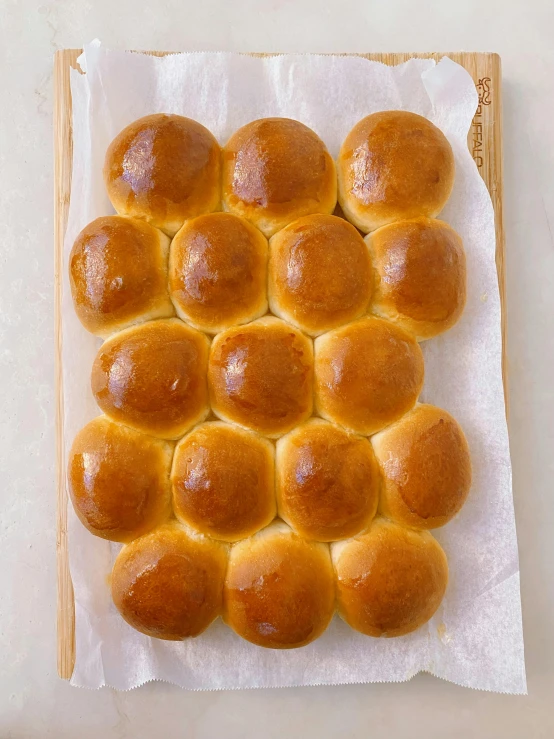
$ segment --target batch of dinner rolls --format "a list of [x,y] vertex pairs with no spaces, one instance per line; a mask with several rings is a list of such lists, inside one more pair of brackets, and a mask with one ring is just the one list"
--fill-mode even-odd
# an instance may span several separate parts
[[123,618],[138,631],[159,639],[180,640],[200,635],[218,616],[243,639],[265,648],[299,648],[323,634],[336,611],[352,628],[370,637],[405,635],[424,625],[438,609],[449,581],[446,555],[430,530],[448,523],[462,508],[471,486],[471,463],[465,435],[455,419],[441,408],[418,402],[424,381],[424,360],[420,343],[447,331],[459,320],[466,300],[466,258],[459,234],[437,217],[449,198],[454,183],[454,157],[446,136],[427,119],[401,110],[368,115],[346,135],[336,163],[317,134],[299,121],[276,117],[252,121],[235,132],[223,147],[202,124],[178,115],[154,114],[133,122],[114,139],[106,154],[103,179],[116,214],[96,219],[80,232],[70,255],[70,281],[75,310],[85,329],[104,339],[91,368],[91,387],[101,414],[82,429],[73,442],[68,465],[69,490],[77,516],[92,534],[122,544],[111,574],[112,600]]

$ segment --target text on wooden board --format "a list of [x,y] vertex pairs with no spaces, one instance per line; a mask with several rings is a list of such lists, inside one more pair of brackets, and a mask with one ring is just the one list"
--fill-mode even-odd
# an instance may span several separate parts
[[480,79],[476,85],[478,96],[478,105],[472,123],[472,155],[478,168],[483,167],[483,107],[492,104],[491,77],[485,77]]

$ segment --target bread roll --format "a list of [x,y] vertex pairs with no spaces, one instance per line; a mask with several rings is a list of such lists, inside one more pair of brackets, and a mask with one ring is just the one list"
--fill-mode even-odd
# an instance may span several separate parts
[[100,416],[86,425],[76,436],[69,454],[68,471],[68,488],[77,515],[85,527],[95,535],[112,541],[125,542],[142,535],[168,518],[171,513],[171,499],[169,477],[173,448],[172,444],[140,433],[111,421],[104,416]]
[[239,427],[219,422],[210,422],[198,426],[177,444],[171,474],[174,508],[177,518],[204,534],[227,541],[234,541],[251,535],[271,522],[276,514],[274,483],[274,447],[269,441]]
[[253,537],[235,544],[231,550],[224,588],[224,620],[241,637],[259,646],[276,649],[301,647],[315,640],[325,631],[334,613],[335,597],[333,571],[327,545],[298,538],[283,522],[277,521]]
[[172,236],[176,233],[186,219],[219,209],[220,203],[220,147],[212,134],[198,122],[178,115],[155,114],[138,119],[121,131],[111,143],[106,154],[104,168],[104,180],[110,201],[119,214],[141,218]]
[[285,225],[302,216],[315,213],[331,214],[337,201],[337,189],[335,165],[323,142],[312,130],[298,121],[285,118],[266,118],[251,122],[235,132],[223,149],[223,165],[222,184],[224,209],[247,219],[263,232],[268,238]]
[[376,512],[379,492],[379,470],[369,441],[319,419],[312,419],[278,440],[276,450],[276,486],[279,515],[301,536],[319,541],[334,541],[355,535],[368,526]]
[[343,142],[338,159],[338,197],[344,212],[349,220],[366,233],[394,221],[421,216],[436,217],[449,199],[454,182],[455,168],[453,152],[444,134],[424,117],[405,111],[386,111],[372,114],[357,123]]
[[446,557],[438,542],[426,531],[412,531],[380,517],[374,520],[368,532],[353,539],[332,544],[331,552],[336,574],[338,608],[340,616],[354,629],[369,636],[378,637],[396,637],[412,632],[428,621],[439,607],[445,592],[448,580],[448,566]]
[[199,635],[221,614],[222,591],[227,561],[227,547],[223,544],[204,537],[191,535],[177,521],[171,521],[123,547],[114,564],[111,580],[112,597],[115,605],[124,619],[135,629],[151,637],[168,640],[181,640]]
[[108,417],[138,430],[162,438],[177,439],[206,417],[209,411],[206,377],[209,342],[205,335],[187,326],[177,318],[145,323],[125,330],[114,335],[101,346],[93,365],[91,381],[92,391],[99,406]]
[[282,321],[272,317],[266,317],[242,327],[231,328],[217,335],[212,343],[208,371],[208,377],[212,410],[222,420],[236,423],[271,438],[279,437],[309,417],[312,411],[313,367],[313,350],[311,341],[300,332]]
[[375,288],[370,310],[415,334],[418,340],[431,338],[451,328],[463,313],[466,297],[466,261],[462,242],[459,236],[452,228],[442,221],[421,217],[416,219],[398,222],[381,228],[365,237],[372,253],[376,274]]
[[75,311],[81,322],[88,331],[104,338],[110,334],[139,322],[171,316],[175,313],[167,289],[167,262],[170,242],[166,235],[143,221],[119,216],[99,217],[84,228],[75,241],[70,256],[70,283]]
[[444,525],[456,515],[464,504],[471,486],[471,464],[468,444],[461,428],[452,416],[445,411],[431,405],[418,405],[396,423],[372,437],[371,442],[382,470],[383,481],[380,504],[380,508],[385,515],[405,525],[420,529],[431,529]]
[[398,419],[414,406],[423,384],[424,366],[421,349],[413,337],[402,329],[387,321],[373,317],[366,317],[317,338],[315,342],[315,401],[317,410],[321,416],[362,435],[371,435]]
[[372,292],[372,269],[368,249],[358,231],[344,219],[327,215],[310,215],[299,219],[290,224],[273,236],[270,243],[269,300],[272,312],[310,334],[315,336],[361,316],[366,310]]
[[259,317],[267,311],[267,276],[268,244],[264,236],[247,221],[229,213],[213,213],[192,219],[186,222],[172,241],[169,266],[169,284],[171,296],[179,316],[194,327],[212,334],[234,325],[246,323]]

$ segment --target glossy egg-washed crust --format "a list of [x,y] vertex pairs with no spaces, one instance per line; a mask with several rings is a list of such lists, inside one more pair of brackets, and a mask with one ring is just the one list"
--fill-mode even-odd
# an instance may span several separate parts
[[209,411],[206,377],[209,343],[206,336],[175,318],[145,323],[125,330],[114,335],[101,346],[93,365],[91,379],[92,390],[98,404],[104,413],[112,419],[154,436],[170,439],[179,438],[194,425],[205,418]]
[[367,532],[352,539],[331,544],[332,558],[336,574],[338,611],[340,615],[351,627],[364,634],[375,637],[390,637],[399,636],[412,632],[428,621],[436,611],[444,595],[448,580],[448,565],[444,551],[428,531],[413,531],[378,516]]
[[313,419],[296,428],[277,442],[276,455],[276,488],[279,514],[299,535],[309,539],[327,542],[353,536],[365,528],[373,518],[377,509],[380,479],[378,466],[371,446],[368,440],[320,419]]
[[118,216],[106,216],[95,219],[81,231],[74,244],[69,259],[69,272],[71,289],[75,310],[83,326],[89,331],[104,338],[114,332],[125,328],[135,323],[174,315],[174,309],[168,294],[167,277],[167,263],[169,248],[169,239],[165,234],[141,220]]
[[375,286],[370,310],[411,332],[420,340],[433,337],[451,328],[460,318],[466,302],[466,259],[461,237],[444,221],[421,217],[415,219],[397,222],[380,228],[365,238],[371,253],[375,270]]
[[140,536],[164,521],[171,515],[171,498],[169,476],[174,444],[139,433],[132,429],[113,422],[104,416],[100,416],[87,424],[76,436],[69,454],[68,469],[68,488],[77,515],[86,528],[97,536],[114,541],[125,542]]
[[269,238],[280,229],[301,216],[316,213],[332,214],[337,200],[337,184],[335,164],[322,140],[309,128],[298,121],[285,118],[264,118],[247,124],[234,133],[223,148],[222,159],[222,197],[224,209],[249,220]]
[[399,327],[385,320],[374,317],[366,317],[318,337],[315,342],[315,406],[321,416],[362,435],[371,435],[398,419],[414,406],[423,386],[424,365],[422,352],[414,337]]
[[210,131],[196,121],[177,115],[155,114],[138,119],[122,130],[111,143],[106,154],[104,168],[104,180],[110,201],[118,213],[143,219],[172,237],[187,218],[218,210],[220,206],[220,146]]
[[309,215],[294,221],[272,237],[270,247],[269,281],[268,285],[270,306],[273,313],[312,335],[318,335],[361,316],[367,308],[372,290],[373,277],[369,251],[358,231],[344,219],[329,215]]
[[[465,260],[460,238],[444,223],[432,220],[447,200],[455,176],[452,152],[442,133],[422,117],[396,110],[364,118],[347,136],[338,159],[341,202],[345,214],[362,232],[374,231],[365,241],[351,224],[332,216],[337,194],[335,166],[322,141],[301,122],[268,118],[246,125],[231,137],[221,156],[216,139],[198,123],[178,116],[156,115],[140,119],[121,132],[108,149],[104,174],[109,197],[120,215],[98,219],[80,233],[71,255],[70,276],[76,312],[87,329],[108,339],[99,350],[92,371],[92,390],[105,415],[91,422],[77,435],[69,458],[69,488],[78,516],[95,535],[126,543],[115,563],[111,580],[113,600],[126,621],[144,634],[163,639],[182,639],[199,634],[220,614],[241,637],[266,648],[294,648],[310,643],[325,631],[336,607],[354,629],[373,636],[397,636],[417,629],[436,612],[448,580],[445,552],[425,529],[444,524],[460,510],[472,482],[467,442],[455,420],[436,407],[415,405],[423,383],[423,358],[417,342],[453,326],[465,303]],[[200,424],[209,413],[208,391],[213,412],[223,420]],[[175,237],[168,260],[168,239],[158,228]],[[264,315],[268,300],[272,312],[285,320]],[[313,397],[321,419],[312,419]]]
[[217,335],[211,346],[208,370],[208,379],[212,411],[223,420],[236,423],[271,438],[279,437],[309,417],[312,413],[313,371],[313,353],[312,342],[302,333],[288,324],[276,318],[266,317],[241,327],[232,328]]
[[453,152],[444,134],[426,118],[406,111],[386,111],[372,114],[358,122],[348,134],[341,147],[337,164],[339,201],[346,216],[352,223],[366,233],[394,221],[422,216],[435,217],[442,210],[450,195],[454,182],[455,166]]
[[276,514],[274,483],[274,447],[268,440],[244,429],[220,422],[209,422],[198,426],[179,442],[175,450],[171,475],[174,511],[178,518],[203,534],[227,541],[235,541],[251,535],[271,522]]
[[307,541],[297,536],[283,523],[277,522],[257,534],[234,545],[231,551],[224,588],[224,620],[241,637],[260,646],[277,649],[294,648],[304,646],[319,637],[327,627],[333,615],[335,606],[335,586],[329,550],[325,544]]
[[380,503],[380,511],[390,518],[408,526],[420,529],[432,529],[448,523],[460,510],[466,499],[470,489],[472,472],[468,445],[462,429],[452,416],[445,411],[432,405],[423,404],[417,406],[396,423],[372,437],[371,442],[382,471],[383,482]]
[[251,321],[265,314],[267,310],[267,278],[268,244],[264,235],[247,221],[229,213],[213,213],[188,220],[175,236],[171,244],[169,267],[169,290],[178,315],[194,327],[212,334],[233,326]]
[[124,619],[137,630],[149,636],[167,640],[180,640],[201,634],[221,612],[223,584],[227,562],[227,546],[212,539],[191,535],[176,520],[170,522],[135,540],[123,547],[115,562],[110,580],[113,600]]

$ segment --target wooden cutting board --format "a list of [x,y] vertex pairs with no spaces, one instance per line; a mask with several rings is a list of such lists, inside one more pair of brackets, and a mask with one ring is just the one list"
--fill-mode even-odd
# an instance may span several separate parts
[[[72,675],[75,658],[74,625],[75,627],[73,589],[69,570],[67,542],[67,511],[68,499],[62,462],[63,428],[63,393],[61,359],[61,300],[62,290],[63,244],[70,202],[73,142],[72,137],[72,109],[70,85],[70,68],[78,68],[76,61],[82,50],[66,49],[56,52],[54,60],[54,146],[55,164],[54,177],[55,199],[54,239],[55,257],[55,326],[57,390],[56,399],[57,467],[57,562],[58,584],[57,618],[58,672],[61,678],[69,679]],[[501,62],[498,54],[465,52],[447,53],[396,53],[359,55],[368,59],[395,66],[414,57],[439,59],[446,55],[466,69],[474,80],[479,97],[479,103],[468,136],[468,146],[479,171],[489,190],[494,207],[496,231],[496,261],[501,298],[503,350],[502,369],[507,408],[505,281],[505,247],[502,206],[502,125]],[[148,52],[161,57],[172,52]]]

